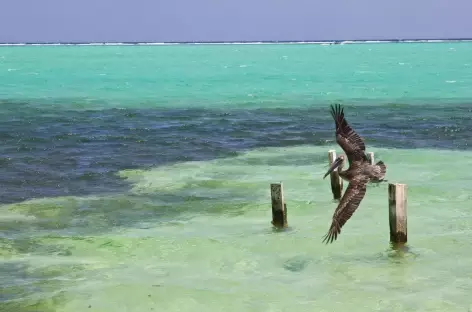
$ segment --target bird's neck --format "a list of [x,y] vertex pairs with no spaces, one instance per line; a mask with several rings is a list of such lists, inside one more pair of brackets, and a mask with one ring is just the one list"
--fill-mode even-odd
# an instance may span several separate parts
[[347,170],[343,171],[344,170],[339,170],[338,168],[338,173],[341,178],[346,181],[349,181],[348,172]]
[[339,175],[342,175],[346,173],[346,171],[342,169],[344,168],[342,167],[338,167],[337,170]]

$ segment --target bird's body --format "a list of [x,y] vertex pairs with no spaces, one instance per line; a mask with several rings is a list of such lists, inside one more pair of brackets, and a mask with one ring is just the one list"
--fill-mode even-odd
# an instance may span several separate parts
[[324,177],[337,168],[339,176],[344,180],[350,182],[334,213],[329,231],[324,238],[324,241],[331,243],[336,240],[341,231],[342,226],[347,222],[359,205],[365,195],[367,184],[370,182],[378,183],[383,181],[386,173],[386,167],[382,160],[371,166],[370,161],[365,153],[365,144],[361,138],[349,125],[344,117],[343,108],[338,104],[331,107],[331,113],[335,121],[336,129],[336,141],[342,148],[347,156],[349,162],[349,166],[346,170],[342,170],[346,157],[342,154],[335,160]]
[[[372,166],[369,161],[363,161],[361,166],[355,169],[350,166],[347,170],[342,171],[343,164],[338,165],[338,173],[340,177],[344,180],[348,182],[357,175],[361,174],[369,177],[369,182],[380,182],[384,181],[385,171],[386,173],[386,167],[382,161],[380,161]],[[344,155],[341,156],[344,157]]]

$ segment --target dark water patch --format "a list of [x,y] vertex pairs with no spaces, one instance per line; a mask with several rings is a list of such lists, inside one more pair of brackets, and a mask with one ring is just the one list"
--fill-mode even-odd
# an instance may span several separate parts
[[313,260],[312,258],[305,256],[295,256],[285,261],[283,264],[284,269],[294,272],[300,272],[306,269],[306,268]]
[[[3,172],[0,178],[0,203],[10,203],[32,198],[68,195],[85,195],[123,191],[130,187],[128,183],[117,176],[117,172],[124,169],[147,168],[180,162],[206,160],[223,157],[232,157],[244,150],[265,147],[287,147],[305,144],[321,146],[334,143],[334,127],[327,104],[320,108],[228,109],[176,109],[154,108],[84,110],[62,109],[58,106],[39,106],[30,101],[10,103],[4,101],[0,107],[0,164]],[[347,119],[366,141],[369,147],[402,148],[432,148],[466,150],[472,149],[472,103],[458,104],[410,105],[406,104],[352,105],[345,103],[345,112]],[[311,163],[319,161],[315,158],[301,157],[300,162]],[[282,164],[283,160],[272,159],[273,165]]]
[[77,238],[103,234],[118,228],[139,228],[142,223],[165,224],[172,220],[176,221],[188,221],[189,215],[202,214],[210,214],[232,216],[243,214],[249,209],[255,209],[254,205],[249,205],[247,200],[226,192],[213,192],[214,196],[205,196],[192,194],[186,187],[173,193],[158,192],[158,194],[102,197],[81,199],[70,197],[61,199],[27,202],[10,207],[13,212],[32,217],[27,219],[12,219],[0,220],[0,251],[4,250],[6,254],[21,254],[25,253],[66,255],[71,253],[71,250],[62,247],[54,249],[42,243],[44,238],[50,235],[55,235],[70,238]]
[[0,283],[0,311],[30,312],[37,311],[51,312],[55,311],[66,302],[66,291],[59,291],[75,283],[74,279],[78,277],[78,272],[84,269],[82,265],[59,264],[51,265],[44,267],[34,267],[24,262],[7,262],[0,264],[0,277],[3,283]]

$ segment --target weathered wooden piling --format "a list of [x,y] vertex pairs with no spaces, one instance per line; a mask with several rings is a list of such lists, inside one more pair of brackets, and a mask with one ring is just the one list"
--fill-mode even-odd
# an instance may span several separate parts
[[395,245],[407,243],[407,184],[397,184],[389,183],[388,191],[389,195],[389,215],[390,237],[390,242]]
[[368,152],[370,159],[370,164],[373,165],[375,164],[374,157],[374,152]]
[[[343,186],[343,182],[339,175],[338,170],[338,168],[337,168],[331,172],[330,176],[332,193],[333,193],[333,197],[335,200],[339,200],[341,198]],[[329,150],[328,154],[329,162],[330,167],[331,165],[335,160],[336,158],[336,151],[334,150]]]
[[282,228],[287,227],[287,208],[283,192],[283,183],[274,183],[270,185],[271,192],[272,212],[272,224],[277,228]]

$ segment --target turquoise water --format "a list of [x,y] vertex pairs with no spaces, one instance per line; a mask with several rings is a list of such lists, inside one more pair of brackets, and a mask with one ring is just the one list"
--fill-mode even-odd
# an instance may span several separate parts
[[53,46],[1,47],[0,68],[3,79],[0,94],[1,98],[22,100],[29,99],[50,104],[69,105],[73,107],[212,107],[278,107],[313,106],[314,102],[330,100],[355,100],[362,102],[368,99],[377,103],[394,99],[401,102],[447,100],[469,99],[472,93],[469,86],[472,78],[472,42],[458,43],[363,44],[322,46],[318,45],[221,45],[199,46],[182,45],[174,46]]
[[[32,46],[0,48],[0,185],[0,311],[194,311],[201,308],[210,311],[465,311],[472,308],[469,240],[472,233],[471,204],[472,173],[466,168],[472,164],[472,98],[471,43],[411,43],[407,44],[303,45],[96,46]],[[333,202],[328,179],[321,179],[328,165],[328,149],[342,150],[334,143],[334,124],[329,113],[329,103],[344,103],[347,119],[366,141],[367,149],[388,165],[387,180],[408,185],[408,216],[409,252],[395,252],[389,248],[387,185],[371,188],[335,243],[326,246],[320,241],[328,229],[337,203]],[[288,208],[289,230],[278,233],[271,228],[269,183],[282,181]]]

